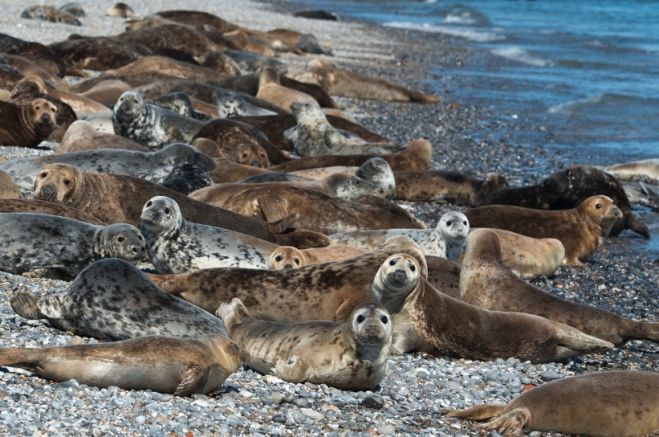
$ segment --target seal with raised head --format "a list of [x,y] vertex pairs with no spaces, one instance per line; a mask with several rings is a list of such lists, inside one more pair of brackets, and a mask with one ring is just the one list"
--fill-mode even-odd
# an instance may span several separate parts
[[473,228],[483,227],[503,229],[536,238],[554,238],[560,240],[565,249],[564,264],[579,265],[592,256],[603,243],[615,222],[623,217],[623,213],[608,196],[597,195],[588,198],[575,208],[564,210],[541,210],[505,205],[489,205],[470,209],[465,212]]
[[340,261],[364,255],[365,251],[348,246],[332,246],[321,248],[298,249],[291,246],[280,246],[273,250],[269,256],[268,267],[273,270],[291,269],[300,268],[309,265]]
[[157,336],[150,336],[115,342],[40,348],[0,348],[0,365],[25,369],[50,380],[58,382],[74,379],[83,384],[99,387],[113,386],[131,390],[151,390],[163,393],[172,393],[179,396],[189,396],[196,393],[205,394],[216,390],[226,379],[242,365],[242,353],[237,345],[227,338],[219,335],[207,335],[194,339],[187,339]]
[[491,310],[518,312],[532,314],[572,326],[588,334],[616,344],[620,344],[631,339],[648,339],[659,343],[659,322],[636,321],[623,318],[607,311],[563,300],[517,277],[502,263],[500,243],[497,236],[493,231],[484,229],[475,229],[468,238],[467,247],[461,270],[460,283],[460,296],[463,301]]
[[329,235],[330,246],[343,245],[354,247],[369,252],[380,247],[390,238],[401,235],[411,238],[421,249],[424,255],[446,258],[457,262],[463,253],[467,236],[469,232],[469,222],[463,214],[457,211],[450,211],[443,215],[434,229],[392,229],[382,230],[370,229]]
[[247,235],[225,229],[189,222],[184,219],[176,201],[170,198],[159,196],[147,201],[142,211],[140,228],[146,240],[150,260],[159,273],[182,273],[198,270],[218,267],[267,268],[269,255],[278,245]]
[[485,404],[458,411],[449,411],[446,416],[469,420],[490,420],[480,428],[484,430],[495,430],[506,435],[521,436],[523,431],[545,431],[579,435],[618,437],[622,436],[639,437],[652,434],[659,430],[659,373],[640,371],[613,371],[585,374],[548,382],[522,394],[507,404]]
[[222,321],[213,315],[181,299],[166,293],[155,285],[136,267],[125,261],[113,258],[101,260],[92,264],[80,273],[64,292],[38,298],[27,292],[17,292],[10,300],[11,308],[20,316],[29,319],[47,319],[52,326],[63,331],[70,331],[81,336],[112,340],[120,340],[151,335],[195,338],[213,334],[227,336],[226,330]]
[[271,374],[290,382],[324,384],[342,389],[355,390],[371,389],[379,384],[386,374],[389,351],[391,345],[392,329],[390,317],[387,311],[377,305],[363,304],[356,307],[346,322],[328,321],[281,322],[253,319],[240,299],[234,298],[231,302],[220,306],[216,314],[224,321],[230,336],[244,352],[246,365],[261,373]]
[[75,220],[97,225],[106,224],[104,222],[86,212],[71,208],[55,202],[31,199],[4,199],[0,204],[0,213],[37,213],[69,218]]
[[508,186],[506,178],[496,173],[490,173],[486,175],[485,179],[481,179],[455,172],[433,170],[431,171],[404,171],[395,173],[396,185],[396,199],[408,201],[424,201],[429,202],[438,200],[473,206],[479,205],[482,197],[490,193],[494,193]]
[[41,98],[33,99],[30,104],[22,104],[18,105],[13,103],[0,101],[0,145],[28,147],[36,147],[43,141],[47,139],[56,128],[56,117],[57,107],[45,99]]
[[98,226],[67,218],[43,214],[21,213],[0,213],[0,239],[3,243],[0,247],[0,270],[18,274],[37,269],[55,269],[63,271],[69,275],[74,276],[94,261],[104,258],[116,257],[134,262],[141,260],[146,254],[145,240],[136,227],[126,224],[114,224],[106,226]]
[[121,149],[148,152],[150,149],[122,136],[97,131],[90,122],[83,120],[77,120],[69,126],[59,146],[54,152],[59,154],[75,152],[84,150],[107,149]]
[[543,362],[560,360],[585,353],[613,348],[611,343],[586,334],[572,327],[534,315],[510,312],[501,312],[485,310],[443,294],[426,281],[427,277],[414,257],[402,253],[390,256],[382,265],[375,276],[372,286],[373,302],[380,304],[392,314],[394,330],[392,348],[393,354],[420,351],[436,356],[452,355],[466,358],[483,360],[513,357],[534,362]]
[[134,91],[127,91],[121,95],[113,109],[113,122],[115,133],[130,139],[138,143],[151,148],[160,148],[168,143],[179,142],[190,143],[197,132],[203,126],[203,122],[182,116],[176,113],[145,102],[140,94]]

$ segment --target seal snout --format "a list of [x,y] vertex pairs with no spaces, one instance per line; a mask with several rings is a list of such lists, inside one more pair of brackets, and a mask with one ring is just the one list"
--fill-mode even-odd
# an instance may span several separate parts
[[42,186],[38,193],[36,193],[36,197],[40,199],[53,202],[56,201],[57,193],[57,191],[53,184],[49,184],[47,185]]
[[387,276],[388,282],[395,286],[400,286],[404,285],[408,282],[408,278],[407,273],[404,269],[400,268],[390,272]]

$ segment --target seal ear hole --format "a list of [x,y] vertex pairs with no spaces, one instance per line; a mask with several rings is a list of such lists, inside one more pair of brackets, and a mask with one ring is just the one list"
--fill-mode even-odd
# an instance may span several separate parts
[[278,255],[275,257],[275,261],[280,262],[282,261],[283,257],[282,255]]
[[381,318],[381,322],[384,324],[387,324],[389,320],[387,316],[385,315],[384,314]]
[[117,242],[119,243],[123,243],[125,241],[125,237],[123,236],[118,236],[117,238]]
[[365,316],[364,316],[360,314],[356,319],[357,323],[363,323],[364,319],[365,321]]

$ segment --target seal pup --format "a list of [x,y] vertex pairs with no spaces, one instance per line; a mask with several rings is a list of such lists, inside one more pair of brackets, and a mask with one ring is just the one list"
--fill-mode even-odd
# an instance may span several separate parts
[[57,23],[61,23],[78,26],[83,25],[75,16],[69,12],[55,8],[55,7],[43,5],[37,5],[26,8],[21,14],[21,18],[28,19],[37,19]]
[[329,235],[330,246],[345,245],[357,248],[368,252],[375,250],[392,237],[403,235],[412,239],[421,249],[424,255],[445,258],[458,262],[463,253],[469,231],[469,222],[464,214],[457,211],[449,211],[442,216],[434,229],[394,229],[380,230],[370,229],[352,232],[340,233]]
[[484,179],[480,179],[456,172],[450,172],[434,170],[430,171],[409,171],[395,172],[396,186],[396,200],[433,202],[438,200],[448,202],[475,206],[480,204],[479,200],[485,195],[496,192],[508,186],[506,178],[496,173],[488,173]]
[[392,314],[394,330],[392,348],[392,353],[399,354],[420,350],[435,356],[453,355],[465,358],[483,360],[512,357],[537,363],[560,360],[585,353],[613,348],[611,343],[588,335],[572,327],[534,315],[511,312],[488,311],[453,298],[440,292],[427,282],[418,262],[414,257],[402,253],[392,255],[384,262],[376,274],[372,286],[373,302],[381,305]]
[[49,164],[37,177],[34,193],[36,199],[54,201],[88,213],[105,223],[123,222],[138,225],[143,206],[151,198],[157,196],[165,196],[176,200],[185,218],[193,222],[229,229],[283,245],[292,245],[303,248],[327,245],[327,237],[321,234],[300,229],[285,233],[281,233],[289,230],[294,217],[283,217],[280,221],[269,223],[199,202],[177,192],[150,182],[128,176],[100,173],[86,173],[66,164]]
[[566,210],[539,210],[514,206],[502,205],[490,205],[470,209],[465,212],[473,228],[484,227],[503,229],[536,238],[555,238],[561,241],[565,249],[564,263],[570,265],[581,265],[583,261],[591,257],[602,244],[616,221],[623,217],[623,213],[614,203],[611,198],[604,196],[592,196],[583,201],[578,207]]
[[220,228],[189,222],[184,219],[175,200],[159,195],[146,202],[142,211],[140,228],[146,240],[150,260],[159,273],[182,273],[198,270],[218,267],[267,268],[269,255],[278,245],[247,235]]
[[296,118],[297,124],[284,133],[285,138],[293,144],[295,152],[300,156],[346,155],[355,154],[386,154],[400,151],[401,147],[388,143],[381,143],[371,144],[359,139],[345,137],[329,123],[323,111],[317,106],[309,103],[295,102],[291,104],[291,111]]
[[647,177],[655,180],[659,180],[659,158],[652,158],[643,160],[628,162],[611,165],[603,168],[605,172],[610,174],[620,180],[632,179],[636,177]]
[[490,420],[480,428],[489,431],[493,430],[513,436],[521,436],[523,431],[544,431],[583,435],[617,437],[621,436],[638,437],[651,434],[659,430],[659,373],[640,371],[613,371],[593,373],[565,378],[543,384],[524,393],[505,405],[495,404],[485,404],[462,410],[447,411],[446,416],[469,420]]
[[207,335],[194,339],[186,339],[157,336],[149,336],[115,342],[40,348],[0,348],[0,365],[23,368],[41,377],[58,382],[74,379],[83,384],[99,387],[113,386],[131,390],[151,390],[163,393],[172,393],[179,396],[189,396],[196,393],[205,394],[216,390],[225,380],[242,365],[242,353],[238,346],[226,337],[218,335]]
[[501,247],[496,233],[486,229],[475,229],[467,239],[467,248],[461,269],[460,284],[460,298],[466,302],[491,310],[519,312],[533,314],[568,325],[588,334],[605,340],[614,344],[620,344],[633,339],[648,339],[659,343],[659,322],[637,321],[629,320],[606,311],[584,305],[569,302],[554,296],[535,286],[520,279],[507,267],[502,262]]
[[77,335],[105,340],[119,340],[153,335],[164,336],[197,338],[201,336],[214,334],[227,337],[226,330],[221,320],[194,305],[166,293],[151,282],[138,268],[123,260],[111,258],[95,262],[81,272],[63,293],[38,298],[27,292],[17,292],[10,300],[11,308],[19,315],[27,319],[47,319],[52,326],[63,331],[71,331]]
[[132,8],[127,4],[122,2],[118,2],[106,10],[105,15],[110,16],[124,18],[129,18],[134,16],[134,12]]
[[267,67],[259,74],[259,86],[256,98],[264,100],[273,104],[287,111],[292,111],[292,103],[303,103],[317,107],[320,107],[317,101],[311,96],[303,92],[292,89],[281,85],[279,79],[279,75],[275,69]]
[[11,176],[4,171],[0,170],[0,199],[17,199],[21,198],[21,194],[20,187],[16,184]]
[[199,151],[212,158],[224,158],[236,163],[258,168],[266,168],[270,167],[270,163],[267,153],[264,148],[255,142],[226,142],[221,145],[211,139],[198,137],[193,141],[192,146]]
[[77,120],[69,126],[59,146],[55,151],[56,154],[62,154],[86,150],[103,149],[123,149],[144,152],[152,150],[122,136],[97,131],[90,122],[83,120]]
[[3,145],[25,147],[35,147],[48,138],[54,131],[56,127],[56,117],[57,107],[45,99],[41,98],[33,99],[29,104],[16,104],[9,102],[0,101],[0,144]]
[[0,239],[3,243],[0,248],[0,270],[18,274],[37,269],[54,269],[62,271],[73,277],[94,261],[104,258],[114,257],[136,262],[142,259],[146,253],[145,241],[138,229],[128,224],[114,224],[106,226],[98,226],[67,218],[43,214],[21,213],[0,213]]
[[389,350],[391,346],[392,328],[389,313],[378,305],[362,304],[355,308],[346,322],[329,321],[280,322],[254,319],[241,301],[235,297],[230,303],[221,305],[216,314],[224,321],[230,336],[245,353],[245,361],[248,366],[263,374],[271,374],[290,382],[324,384],[346,390],[367,390],[377,386],[386,375]]
[[98,225],[106,224],[93,216],[85,212],[62,205],[58,203],[40,200],[30,199],[4,199],[0,204],[0,213],[33,213],[46,214],[54,216],[64,217],[83,222]]
[[138,143],[151,148],[160,148],[165,145],[174,142],[190,143],[197,132],[204,125],[200,121],[185,117],[173,112],[145,102],[140,94],[134,91],[128,91],[123,93],[114,106],[112,119],[115,132]]
[[310,265],[344,260],[363,255],[367,252],[348,246],[333,246],[321,248],[298,249],[291,246],[280,246],[273,250],[270,254],[268,262],[268,268],[272,270],[295,269]]

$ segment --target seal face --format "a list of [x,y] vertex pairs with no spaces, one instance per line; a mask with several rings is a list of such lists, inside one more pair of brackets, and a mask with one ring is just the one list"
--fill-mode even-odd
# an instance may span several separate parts
[[56,118],[57,108],[50,102],[43,98],[30,99],[30,104],[23,104],[17,105],[10,102],[0,102],[0,144],[13,146],[28,147],[35,147],[52,134],[56,127]]
[[233,299],[230,304],[222,304],[216,314],[224,320],[232,338],[241,346],[246,355],[246,361],[249,366],[262,373],[269,373],[291,382],[310,382],[328,385],[344,389],[362,390],[374,387],[384,378],[387,368],[387,360],[392,338],[392,325],[389,313],[378,305],[364,304],[354,309],[346,322],[316,321],[285,323],[254,319],[250,318],[248,311],[239,299]]
[[268,263],[270,270],[294,269],[309,265],[338,261],[364,255],[364,251],[347,246],[334,246],[318,248],[310,248],[301,250],[290,246],[279,246],[271,252]]
[[176,201],[168,197],[156,196],[146,202],[141,213],[141,229],[145,236],[151,262],[160,273],[183,273],[196,270],[220,267],[267,268],[267,258],[276,245],[246,235],[220,228],[189,222],[184,219]]

